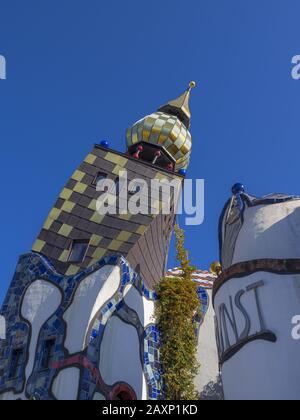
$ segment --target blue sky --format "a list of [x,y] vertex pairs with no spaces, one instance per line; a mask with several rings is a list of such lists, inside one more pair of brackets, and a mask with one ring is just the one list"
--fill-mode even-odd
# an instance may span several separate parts
[[[125,131],[127,127],[182,92],[190,80],[198,81],[198,89],[193,92],[191,107],[193,114],[191,131],[193,136],[193,154],[188,176],[192,178],[204,178],[206,182],[205,221],[202,226],[187,228],[186,240],[193,262],[201,268],[208,268],[211,262],[218,258],[217,225],[219,215],[233,183],[240,180],[246,184],[248,192],[257,195],[273,192],[300,193],[299,176],[300,82],[291,78],[291,58],[300,53],[299,0],[280,1],[276,0],[197,0],[175,1],[111,0],[107,2],[99,0],[70,0],[42,2],[38,0],[1,0],[0,15],[0,53],[7,59],[7,81],[0,80],[1,198],[0,216],[1,230],[1,271],[0,302],[11,280],[19,255],[29,250],[60,190],[73,171],[95,142],[108,138],[112,147],[123,151],[125,146]],[[169,266],[175,264],[172,251]]]

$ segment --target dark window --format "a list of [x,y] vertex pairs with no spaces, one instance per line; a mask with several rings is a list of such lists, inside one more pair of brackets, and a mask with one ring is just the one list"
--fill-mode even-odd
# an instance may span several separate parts
[[85,257],[89,245],[89,241],[73,241],[71,249],[69,258],[69,262],[75,263],[79,263],[83,261]]
[[55,339],[49,339],[45,341],[44,347],[42,360],[41,365],[41,369],[48,369],[50,364],[50,362],[53,357],[55,350]]
[[106,179],[107,178],[107,174],[100,172],[98,172],[93,182],[93,185],[96,186],[97,186],[98,182],[99,182]]
[[13,350],[11,360],[11,364],[9,374],[9,378],[12,379],[13,379],[19,376],[18,375],[20,368],[22,365],[24,361],[24,349],[22,348],[17,349]]
[[133,195],[136,194],[140,193],[143,189],[143,188],[145,185],[146,184],[136,181],[132,186],[131,184],[131,188],[129,190],[129,194]]
[[119,196],[120,194],[121,189],[119,188],[121,187],[120,183],[120,179],[118,176],[115,181],[116,189],[116,195]]
[[[135,144],[129,148],[129,152],[132,156],[136,157],[138,154],[138,159],[149,163],[161,167],[165,169],[172,164],[172,171],[175,163],[172,159],[169,153],[166,152],[162,147],[153,145],[148,143],[143,142],[139,145]],[[157,157],[156,160],[154,160],[158,151],[161,152]]]

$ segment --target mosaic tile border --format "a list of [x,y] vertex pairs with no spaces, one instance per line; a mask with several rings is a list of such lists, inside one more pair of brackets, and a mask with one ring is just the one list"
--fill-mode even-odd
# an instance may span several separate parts
[[[0,394],[11,391],[18,396],[24,392],[27,399],[55,400],[52,390],[52,385],[59,372],[67,367],[76,367],[80,369],[80,377],[78,399],[83,400],[92,400],[96,392],[102,394],[109,400],[114,386],[106,385],[99,372],[100,350],[101,344],[107,323],[113,316],[117,316],[123,321],[133,326],[136,330],[140,339],[140,355],[141,363],[148,386],[148,400],[155,400],[163,399],[163,392],[162,367],[160,361],[159,354],[161,339],[157,326],[153,324],[143,327],[137,314],[124,303],[124,291],[127,286],[132,285],[144,298],[155,302],[157,298],[156,293],[145,286],[141,276],[131,269],[126,259],[117,254],[105,257],[94,265],[73,276],[64,276],[57,273],[48,259],[36,252],[21,256],[10,288],[0,313],[6,318],[7,326],[7,339],[1,343],[0,352],[0,369],[3,373],[0,378]],[[63,315],[72,303],[77,289],[81,282],[88,276],[107,265],[120,267],[121,279],[118,291],[104,304],[94,320],[88,338],[85,351],[75,354],[70,354],[64,346],[66,335],[66,326]],[[37,344],[35,358],[32,372],[25,385],[25,369],[28,358],[28,352],[31,335],[31,327],[28,321],[23,319],[20,312],[23,297],[27,289],[36,280],[43,280],[58,287],[62,295],[62,300],[61,304],[54,314],[45,322],[40,331]],[[16,346],[26,349],[26,358],[20,366],[14,379],[10,380],[8,376],[12,351]],[[56,338],[52,367],[43,371],[40,367],[44,352],[44,345],[46,338]],[[197,290],[201,305],[201,315],[194,320],[196,335],[198,333],[209,305],[209,299],[206,290],[200,286]]]
[[[156,294],[145,286],[140,276],[131,269],[125,259],[119,255],[108,256],[92,266],[73,276],[63,276],[57,273],[51,263],[42,255],[35,253],[25,254],[20,258],[14,278],[1,311],[7,321],[7,340],[2,344],[0,366],[4,373],[0,380],[0,394],[11,391],[18,395],[24,391],[25,381],[25,366],[27,361],[30,338],[30,324],[21,317],[20,310],[22,303],[22,298],[28,286],[36,280],[44,280],[57,286],[63,295],[62,303],[58,309],[42,327],[38,339],[37,350],[32,373],[27,382],[25,393],[27,398],[37,395],[39,399],[55,399],[51,389],[54,379],[62,368],[73,365],[79,366],[82,371],[79,399],[92,399],[95,390],[103,392],[108,396],[112,388],[105,385],[98,370],[100,343],[98,339],[103,337],[103,333],[108,320],[124,306],[123,293],[127,285],[132,285],[139,291],[140,295],[149,300],[157,300]],[[100,317],[101,321],[97,319],[91,332],[90,342],[87,350],[77,355],[70,355],[64,347],[66,332],[66,326],[63,318],[63,314],[71,304],[78,286],[86,277],[104,267],[106,265],[119,266],[121,271],[121,282],[118,292],[104,306],[101,310]],[[8,375],[12,349],[17,345],[26,348],[26,361],[21,365],[16,378],[9,380]],[[48,337],[56,337],[56,343],[52,369],[42,372],[39,368],[44,349],[43,344]],[[139,333],[142,339],[144,330]],[[88,386],[90,391],[94,388],[93,392],[87,392]],[[83,361],[89,360],[89,364],[80,361]],[[138,325],[133,324],[139,331]],[[98,342],[96,347],[91,345]]]

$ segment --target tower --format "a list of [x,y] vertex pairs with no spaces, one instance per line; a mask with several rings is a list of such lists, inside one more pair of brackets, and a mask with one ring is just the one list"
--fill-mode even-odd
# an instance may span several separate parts
[[[165,272],[170,239],[181,189],[191,153],[190,117],[189,102],[191,90],[196,85],[192,82],[182,96],[160,108],[157,112],[142,119],[127,130],[127,150],[125,154],[110,149],[107,141],[95,146],[71,176],[49,214],[30,252],[20,257],[16,271],[1,311],[6,320],[6,340],[0,341],[0,399],[141,399],[159,399],[162,394],[160,377],[159,348],[159,336],[154,319],[155,287]],[[128,210],[132,203],[141,210],[134,214]]]
[[[281,194],[272,194],[262,197],[256,197],[247,193],[242,184],[236,184],[232,190],[233,195],[227,202],[221,215],[219,232],[222,267],[223,271],[214,284],[213,299],[217,322],[217,337],[225,398],[231,400],[300,400],[299,340],[297,322],[299,310],[300,261],[299,230],[300,197]],[[298,333],[294,336],[293,329]]]

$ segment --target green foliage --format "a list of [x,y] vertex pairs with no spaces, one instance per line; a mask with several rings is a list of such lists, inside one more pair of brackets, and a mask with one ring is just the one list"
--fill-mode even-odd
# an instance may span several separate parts
[[195,332],[193,324],[194,315],[199,311],[199,300],[196,285],[192,280],[192,275],[195,270],[190,264],[187,251],[184,246],[184,232],[176,225],[175,232],[177,243],[177,258],[181,265],[183,276],[176,278],[164,278],[157,287],[158,301],[156,309],[156,316],[158,324],[162,337],[161,359],[164,372],[163,377],[166,389],[165,396],[167,400],[186,400],[197,399],[197,396],[194,385],[194,379],[198,372],[199,367],[196,357],[196,347]]

